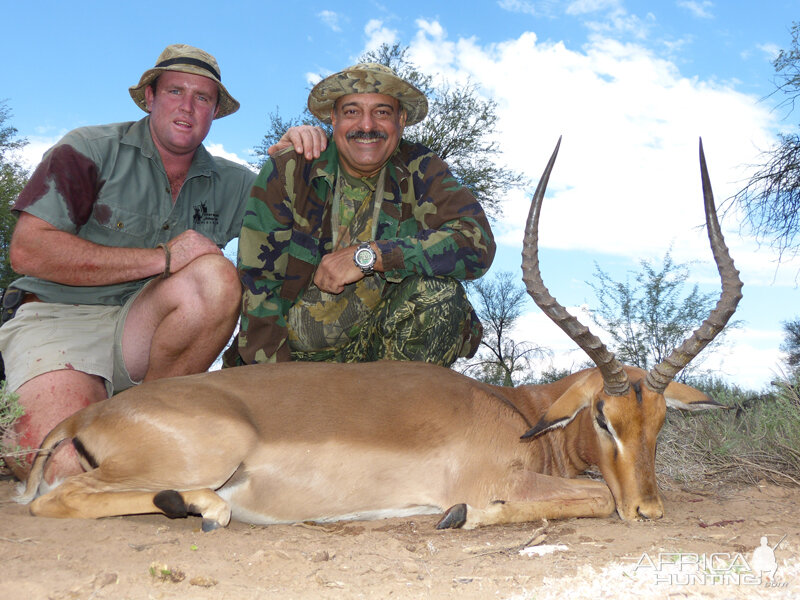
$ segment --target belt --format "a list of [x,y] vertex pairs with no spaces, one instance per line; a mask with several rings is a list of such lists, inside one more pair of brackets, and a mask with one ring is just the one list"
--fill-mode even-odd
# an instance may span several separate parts
[[32,302],[43,302],[33,293],[29,292],[25,292],[22,299],[20,303],[20,305]]
[[38,302],[42,301],[34,294],[29,292],[24,292],[16,288],[8,288],[2,292],[2,305],[0,308],[0,324],[4,324],[15,316],[18,308],[23,304],[31,302]]

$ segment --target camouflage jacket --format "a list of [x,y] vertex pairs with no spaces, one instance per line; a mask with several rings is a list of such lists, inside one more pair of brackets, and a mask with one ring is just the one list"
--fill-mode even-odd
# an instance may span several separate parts
[[[258,175],[247,203],[239,243],[238,269],[244,288],[240,331],[225,360],[226,365],[290,360],[286,321],[289,310],[302,295],[323,255],[331,251],[332,244],[330,203],[338,166],[338,152],[331,139],[328,147],[317,160],[308,161],[290,149],[269,160]],[[445,163],[424,146],[402,140],[389,161],[376,238],[385,271],[383,275],[388,282],[397,282],[412,274],[448,276],[463,280],[480,277],[489,267],[494,257],[495,245],[488,221],[481,206],[470,192],[456,181]]]

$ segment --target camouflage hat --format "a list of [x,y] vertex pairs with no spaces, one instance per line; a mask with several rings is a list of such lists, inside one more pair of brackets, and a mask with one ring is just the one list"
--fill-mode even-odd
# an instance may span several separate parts
[[142,76],[138,84],[129,88],[129,92],[135,103],[146,112],[150,112],[147,107],[145,99],[145,90],[163,71],[177,71],[206,77],[214,81],[217,85],[219,90],[218,103],[219,110],[215,118],[220,118],[238,111],[240,104],[228,92],[221,82],[220,70],[216,59],[211,55],[200,49],[184,44],[173,44],[164,49],[158,58],[155,67],[146,71]]
[[316,84],[310,93],[308,100],[308,107],[311,113],[326,124],[331,124],[331,112],[337,99],[348,94],[361,93],[374,93],[383,94],[396,98],[407,113],[407,126],[413,125],[423,120],[427,114],[429,104],[424,94],[414,86],[401,78],[391,68],[375,63],[360,63],[328,77]]

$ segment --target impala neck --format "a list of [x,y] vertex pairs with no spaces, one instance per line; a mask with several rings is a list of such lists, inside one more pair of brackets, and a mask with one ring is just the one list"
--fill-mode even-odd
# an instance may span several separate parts
[[[567,426],[549,431],[531,440],[520,443],[530,445],[531,467],[538,472],[565,477],[573,477],[585,471],[589,466],[597,464],[596,435],[588,409],[583,409]],[[515,388],[499,388],[505,391],[505,395],[531,425],[537,423],[550,406],[553,399],[558,397],[560,393],[553,393],[553,388],[562,382],[545,386],[532,385]],[[526,426],[520,418],[521,436]],[[546,388],[550,388],[546,394],[541,392]]]

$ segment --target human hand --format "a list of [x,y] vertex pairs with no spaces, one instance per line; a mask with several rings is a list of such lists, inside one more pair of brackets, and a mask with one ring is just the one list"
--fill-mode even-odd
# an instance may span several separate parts
[[358,281],[364,277],[361,269],[356,266],[353,259],[356,246],[344,248],[323,256],[314,276],[314,283],[322,291],[334,294],[340,294],[344,289],[345,285]]
[[309,125],[303,125],[292,127],[286,131],[279,141],[268,148],[268,155],[273,156],[282,150],[293,145],[297,154],[303,154],[307,160],[312,160],[319,157],[321,153],[327,146],[327,136],[324,130],[318,127]]
[[173,274],[186,266],[197,258],[204,255],[211,254],[223,255],[223,253],[212,240],[192,229],[183,232],[168,242],[167,245],[170,251],[170,270]]

